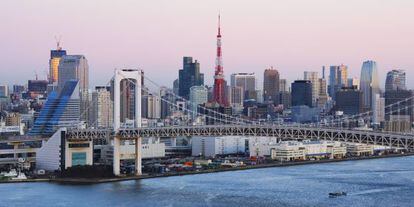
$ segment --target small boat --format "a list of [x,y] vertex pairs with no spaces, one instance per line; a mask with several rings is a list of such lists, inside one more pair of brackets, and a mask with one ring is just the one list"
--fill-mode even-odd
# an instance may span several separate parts
[[329,197],[332,198],[338,197],[341,196],[345,196],[348,194],[345,192],[331,192],[333,193],[329,193]]
[[14,169],[11,170],[7,173],[3,174],[4,177],[17,177],[18,175],[17,171]]
[[17,177],[13,177],[12,180],[27,180],[27,178],[25,174],[20,172]]

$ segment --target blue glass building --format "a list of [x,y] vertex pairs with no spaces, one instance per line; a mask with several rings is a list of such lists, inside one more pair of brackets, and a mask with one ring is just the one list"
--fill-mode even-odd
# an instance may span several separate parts
[[59,93],[54,91],[49,95],[47,100],[38,117],[35,121],[33,128],[29,131],[28,135],[48,136],[52,134],[62,127],[72,127],[80,124],[80,104],[79,91],[78,80],[71,80],[66,82],[63,88]]

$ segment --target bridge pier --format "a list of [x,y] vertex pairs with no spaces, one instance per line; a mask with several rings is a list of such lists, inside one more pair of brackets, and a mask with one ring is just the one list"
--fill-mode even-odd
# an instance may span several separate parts
[[142,148],[142,138],[138,137],[135,140],[135,175],[138,176],[142,175],[142,156],[141,152]]
[[120,138],[116,136],[115,135],[113,142],[113,173],[115,176],[119,176],[120,174]]

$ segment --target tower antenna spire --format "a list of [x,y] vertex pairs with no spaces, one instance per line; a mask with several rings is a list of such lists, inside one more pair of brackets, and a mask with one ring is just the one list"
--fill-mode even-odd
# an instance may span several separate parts
[[219,11],[218,18],[218,37],[221,37],[221,20],[220,13]]
[[59,36],[55,36],[57,50],[61,50],[62,48],[60,45],[61,41],[61,37],[62,37],[60,34]]

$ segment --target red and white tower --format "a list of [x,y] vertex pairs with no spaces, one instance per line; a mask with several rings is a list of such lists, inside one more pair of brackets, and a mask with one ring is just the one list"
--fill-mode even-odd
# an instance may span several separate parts
[[222,60],[221,40],[220,21],[220,14],[218,17],[218,24],[217,45],[217,50],[216,63],[214,81],[214,89],[213,93],[214,101],[220,104],[221,105],[225,106],[227,105],[227,101],[225,93],[225,89],[226,85],[224,78]]

